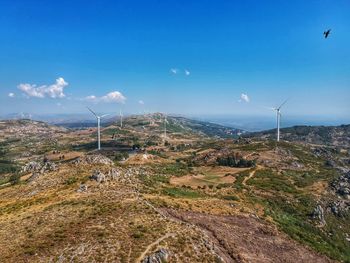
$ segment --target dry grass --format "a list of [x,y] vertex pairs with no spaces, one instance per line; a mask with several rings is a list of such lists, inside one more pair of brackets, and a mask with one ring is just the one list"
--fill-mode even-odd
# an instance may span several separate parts
[[247,168],[240,168],[222,167],[218,166],[212,167],[208,167],[202,166],[204,167],[196,167],[193,169],[193,173],[185,176],[179,177],[173,177],[169,180],[172,185],[183,186],[188,186],[195,189],[199,187],[208,186],[216,186],[220,184],[230,184],[234,183],[235,179],[235,174],[247,170]]

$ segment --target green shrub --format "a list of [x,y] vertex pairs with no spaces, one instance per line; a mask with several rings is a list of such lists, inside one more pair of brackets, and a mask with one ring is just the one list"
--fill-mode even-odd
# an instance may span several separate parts
[[12,174],[9,179],[10,184],[13,185],[18,184],[20,181],[21,176],[20,175],[17,171],[16,173]]
[[114,159],[116,160],[114,161],[123,161],[129,158],[129,156],[128,152],[120,152],[116,154]]

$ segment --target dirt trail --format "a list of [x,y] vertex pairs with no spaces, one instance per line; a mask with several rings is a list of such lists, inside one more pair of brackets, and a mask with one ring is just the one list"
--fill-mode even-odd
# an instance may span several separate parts
[[138,258],[139,259],[136,259],[135,263],[138,263],[142,261],[150,250],[155,246],[159,244],[159,243],[165,239],[167,239],[167,238],[175,236],[175,233],[168,233],[163,236],[159,238],[155,241],[147,246],[146,248]]
[[242,185],[245,186],[246,186],[246,182],[254,176],[256,172],[257,171],[261,169],[262,169],[262,167],[258,165],[254,170],[250,172],[249,176],[245,177],[243,181],[242,180]]
[[304,246],[292,240],[284,234],[262,220],[249,216],[238,215],[234,216],[224,216],[170,209],[162,209],[170,215],[185,223],[189,223],[195,225],[205,231],[221,252],[220,254],[225,256],[223,262],[255,262],[268,263],[275,262],[298,263],[310,262],[321,263],[328,263],[333,262],[326,257],[318,254]]
[[[206,242],[211,253],[217,257],[222,259],[226,263],[233,263],[238,261],[232,259],[231,257],[220,244],[209,232],[190,222],[186,222],[174,216],[165,209],[158,209],[145,199],[142,196],[135,188],[134,192],[139,200],[152,209],[162,217],[167,220],[177,223],[179,223],[188,228],[195,230],[202,235],[202,237]],[[139,257],[137,262],[140,262],[145,256],[149,250],[153,247],[153,243],[148,246],[144,253]],[[170,233],[166,234],[170,236]]]

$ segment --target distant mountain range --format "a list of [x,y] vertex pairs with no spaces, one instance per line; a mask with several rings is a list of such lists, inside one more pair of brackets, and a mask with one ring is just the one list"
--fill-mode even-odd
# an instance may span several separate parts
[[[341,125],[339,126],[295,126],[281,129],[281,139],[283,140],[297,142],[303,142],[315,144],[324,144],[328,145],[350,147],[350,125]],[[267,131],[249,133],[245,135],[245,137],[267,139],[274,139],[276,136],[276,129],[266,130]]]
[[[267,116],[255,116],[233,115],[181,115],[171,114],[169,115],[182,117],[203,122],[215,123],[226,127],[253,132],[268,130],[275,127],[275,115]],[[1,114],[0,119],[29,119],[41,121],[44,121],[51,124],[61,124],[67,127],[81,128],[94,126],[95,121],[93,116],[88,112],[84,113],[62,114],[35,114],[23,112],[18,113],[14,113],[2,115]],[[326,126],[337,126],[350,123],[350,118],[327,116],[285,116],[282,120],[282,127],[291,127],[296,125],[319,126],[321,125]],[[110,116],[102,120],[102,123],[107,123],[120,118],[117,114],[111,114]],[[132,115],[124,112],[125,117]]]
[[[212,121],[188,118],[180,116],[167,116],[168,122],[168,127],[169,131],[175,131],[182,132],[189,131],[201,133],[208,136],[214,136],[224,138],[235,138],[239,136],[243,136],[248,138],[275,139],[276,133],[276,129],[271,129],[255,132],[248,132],[242,128],[235,128],[230,125],[220,124],[220,120]],[[328,126],[318,126],[299,125],[281,129],[281,138],[282,140],[339,146],[350,146],[350,125]],[[75,114],[69,115],[65,114],[59,115],[34,115],[27,113],[16,113],[3,116],[1,119],[29,119],[38,120],[53,124],[67,128],[82,129],[96,126],[96,121],[88,114]],[[160,113],[153,113],[155,114],[125,116],[124,124],[127,125],[144,127],[148,123],[153,121],[158,122],[158,125],[162,125],[164,116]],[[102,126],[107,126],[119,123],[119,116],[116,115],[102,120]]]

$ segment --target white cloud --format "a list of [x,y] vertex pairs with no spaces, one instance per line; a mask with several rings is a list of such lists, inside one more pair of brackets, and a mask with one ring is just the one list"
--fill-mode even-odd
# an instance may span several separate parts
[[186,76],[188,76],[192,73],[188,70],[186,70],[184,71]]
[[100,97],[94,96],[96,95],[91,95],[84,98],[84,100],[93,102],[97,103],[99,102],[114,103],[112,102],[121,103],[125,103],[126,99],[126,98],[121,92],[117,91],[114,91],[109,93],[104,96]]
[[171,68],[170,71],[171,73],[175,75],[178,74],[179,70],[175,68]]
[[122,93],[118,91],[113,91],[115,92],[111,92],[101,98],[102,100],[102,101],[106,102],[110,102],[125,103],[126,98]]
[[143,100],[139,100],[138,103],[142,105],[144,105],[144,101]]
[[55,80],[57,81],[53,84],[48,86],[44,85],[37,87],[37,85],[33,84],[23,83],[25,84],[19,84],[18,87],[26,96],[31,97],[43,98],[47,97],[54,98],[65,98],[64,89],[69,84],[61,77]]
[[240,97],[239,102],[244,102],[249,103],[250,101],[250,99],[248,95],[243,93],[242,93]]
[[15,94],[11,92],[11,93],[8,94],[8,97],[13,98],[15,97]]
[[95,95],[92,95],[85,97],[84,101],[85,100],[89,101],[93,101],[97,100],[97,97]]

